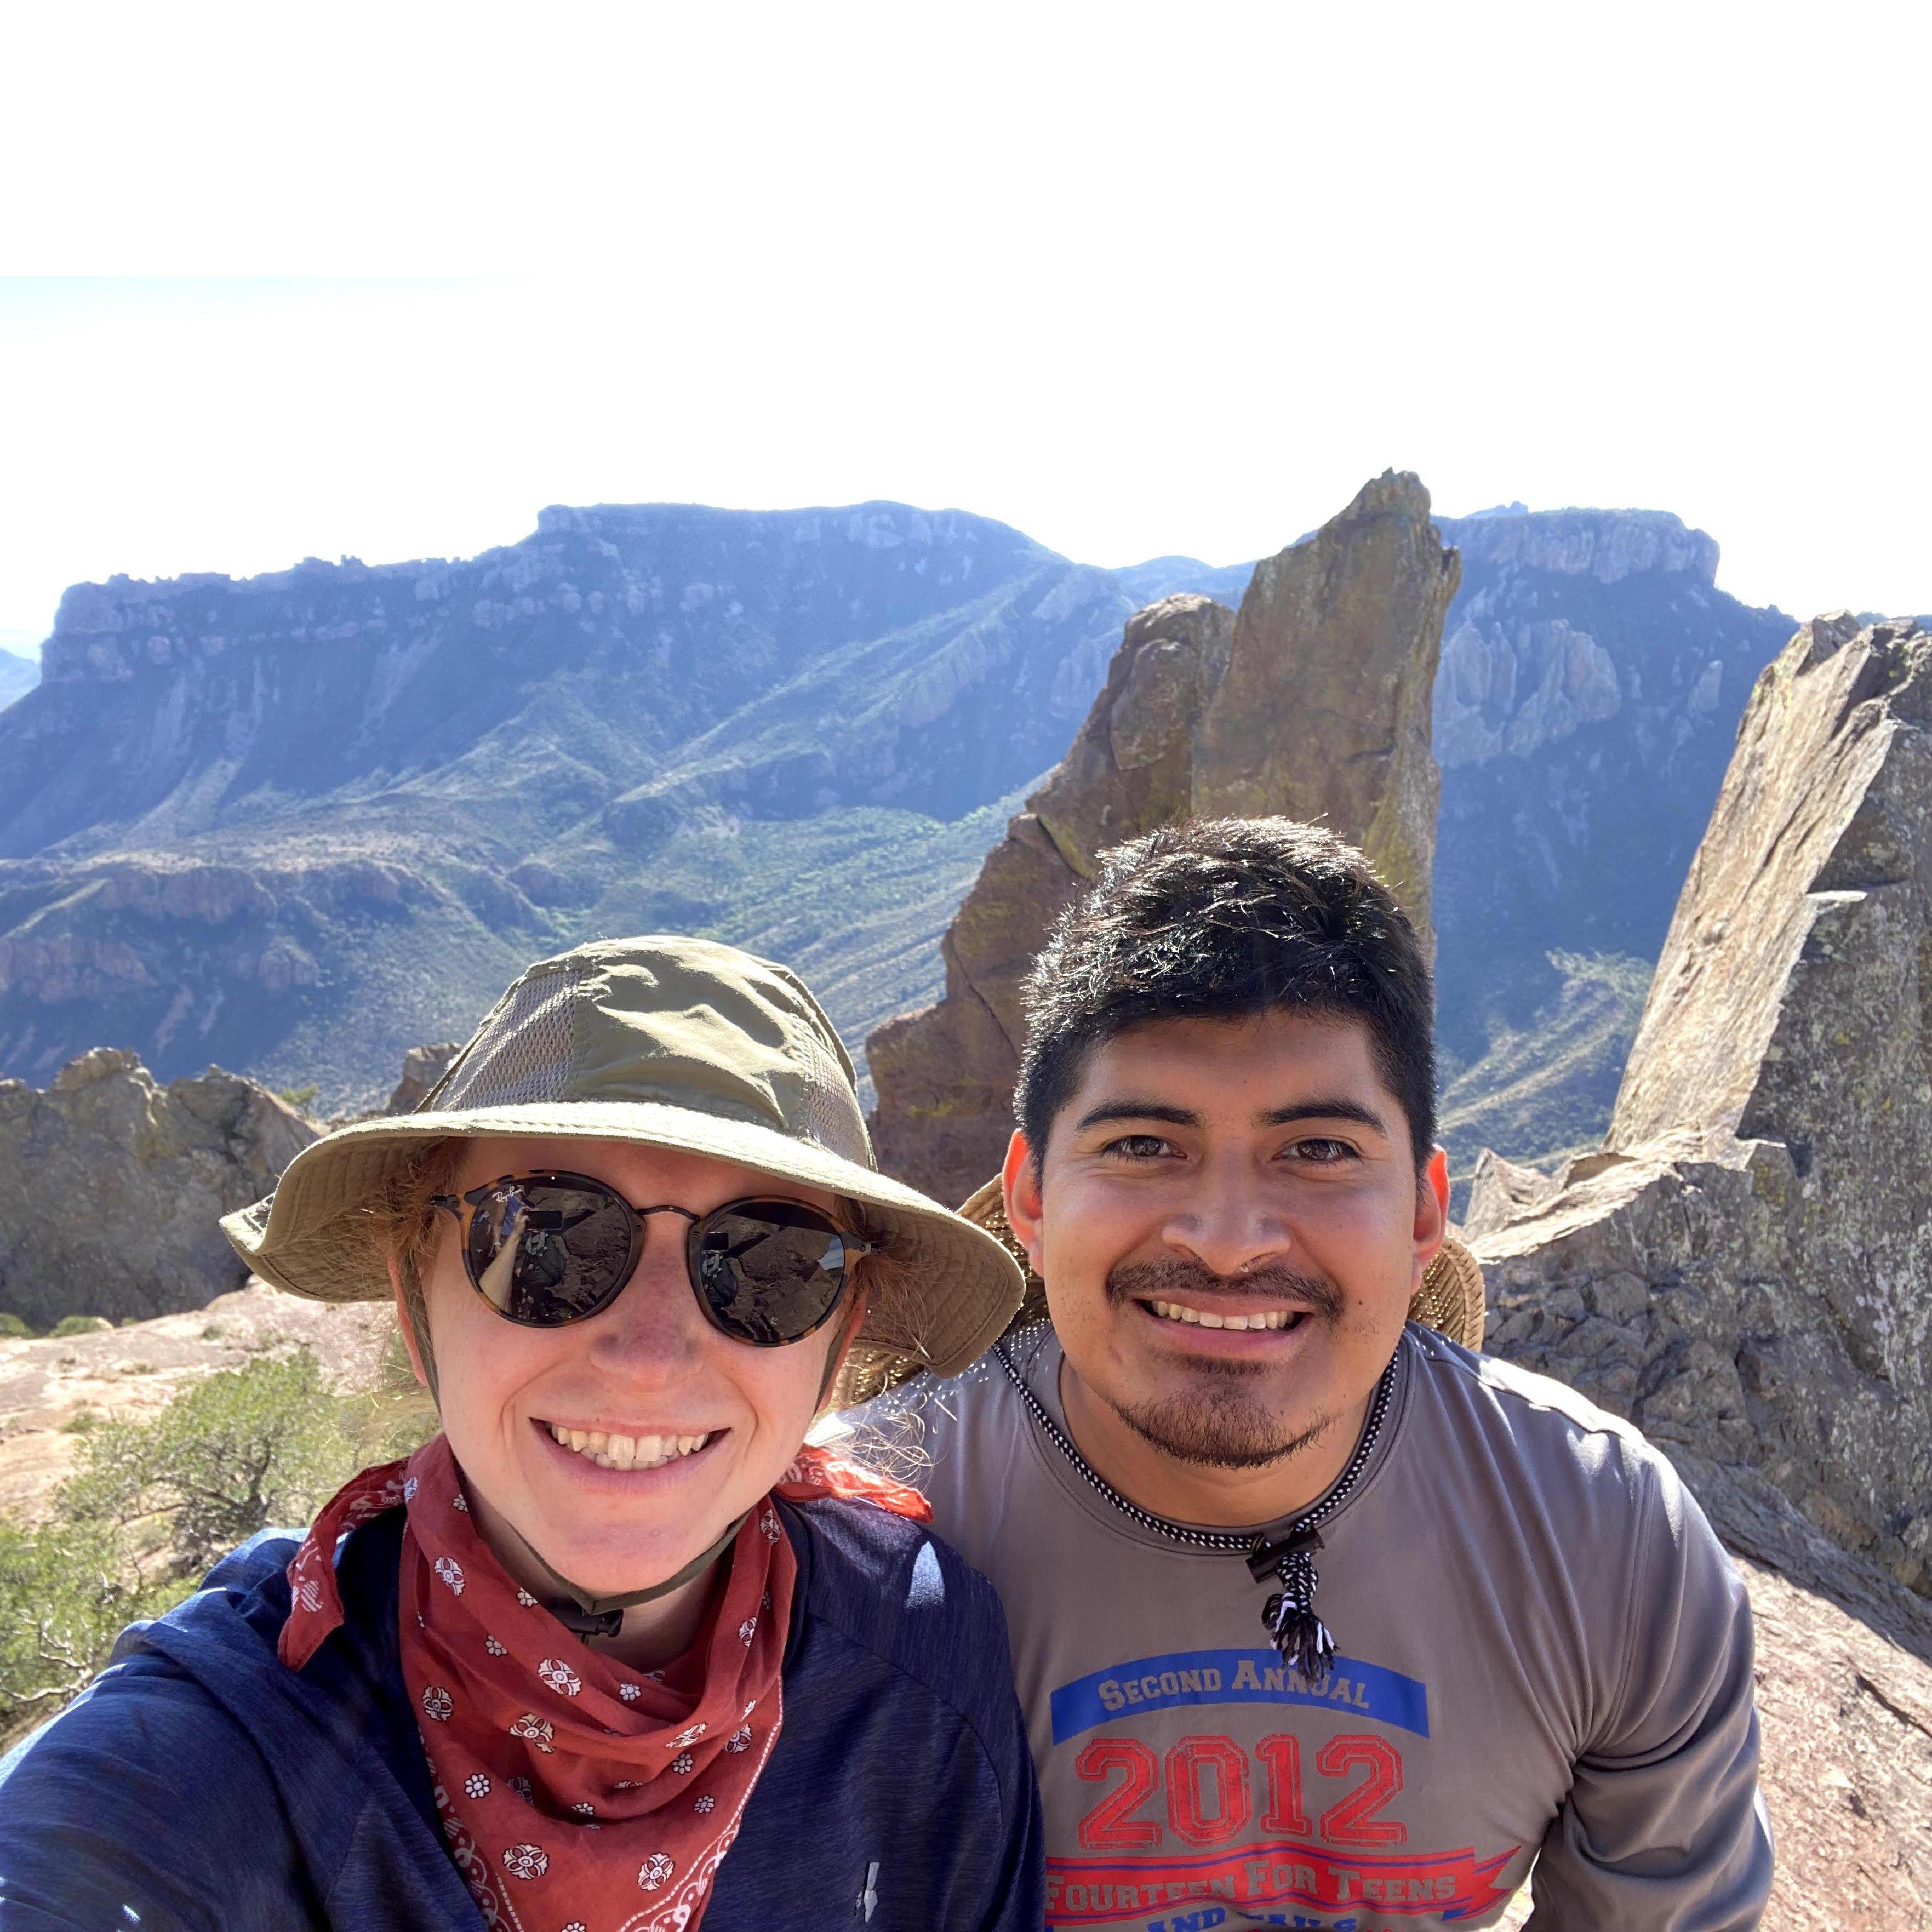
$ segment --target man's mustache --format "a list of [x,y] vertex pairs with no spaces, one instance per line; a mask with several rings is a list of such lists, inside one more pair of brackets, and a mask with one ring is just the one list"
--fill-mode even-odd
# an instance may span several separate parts
[[1280,1264],[1268,1264],[1234,1276],[1221,1276],[1199,1262],[1177,1260],[1122,1263],[1110,1271],[1105,1284],[1110,1301],[1117,1306],[1132,1299],[1184,1299],[1190,1294],[1210,1298],[1226,1293],[1269,1297],[1304,1308],[1318,1318],[1331,1322],[1339,1318],[1344,1305],[1342,1292],[1323,1277],[1300,1274]]

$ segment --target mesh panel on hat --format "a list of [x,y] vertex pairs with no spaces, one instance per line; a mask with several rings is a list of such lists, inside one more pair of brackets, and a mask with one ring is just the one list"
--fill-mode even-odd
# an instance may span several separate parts
[[876,1167],[862,1119],[844,1072],[810,1028],[801,1026],[794,1030],[794,1038],[806,1072],[799,1099],[800,1124],[813,1141],[844,1158],[870,1168]]
[[572,1059],[574,1006],[584,974],[580,968],[532,976],[518,986],[484,1027],[443,1090],[433,1096],[439,1111],[558,1102],[568,1097]]

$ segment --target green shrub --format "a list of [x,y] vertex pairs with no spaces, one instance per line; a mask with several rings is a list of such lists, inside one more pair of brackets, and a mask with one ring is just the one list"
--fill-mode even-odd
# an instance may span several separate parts
[[0,1311],[0,1339],[33,1338],[38,1333],[20,1316],[10,1311]]
[[303,1350],[283,1360],[256,1360],[240,1370],[217,1372],[179,1394],[151,1422],[109,1421],[92,1432],[76,1473],[62,1490],[63,1510],[70,1520],[111,1522],[130,1532],[162,1522],[178,1565],[196,1575],[215,1558],[266,1526],[304,1523],[352,1472],[353,1444],[345,1424],[345,1405],[332,1393],[312,1355]]
[[278,1097],[298,1112],[305,1113],[319,1093],[319,1087],[314,1082],[279,1090]]
[[28,1533],[0,1525],[0,1737],[52,1713],[87,1684],[106,1659],[117,1634],[130,1621],[158,1615],[187,1594],[193,1585],[187,1577],[146,1576],[124,1539],[111,1525],[88,1520]]
[[0,1528],[0,1742],[53,1712],[92,1679],[128,1622],[158,1614],[190,1592],[214,1560],[264,1527],[304,1525],[361,1462],[406,1454],[435,1426],[398,1392],[340,1399],[331,1391],[312,1355],[302,1349],[282,1360],[258,1359],[238,1370],[218,1372],[182,1391],[149,1421],[106,1420],[83,1410],[67,1426],[82,1437],[75,1471],[56,1494],[54,1522],[43,1528]]
[[104,1317],[76,1314],[62,1317],[48,1333],[52,1338],[63,1338],[110,1330],[112,1324]]

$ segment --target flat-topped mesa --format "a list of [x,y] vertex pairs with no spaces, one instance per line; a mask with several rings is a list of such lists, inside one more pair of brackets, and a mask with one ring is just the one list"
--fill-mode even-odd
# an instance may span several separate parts
[[1774,1484],[1826,1533],[1932,1596],[1932,638],[1910,620],[1863,628],[1841,613],[1804,626],[1756,686],[1720,794],[1684,886],[1625,1073],[1606,1148],[1545,1183],[1487,1160],[1472,1194],[1469,1222],[1492,1284],[1491,1348],[1563,1377],[1666,1442]]
[[1684,573],[1707,587],[1714,584],[1720,552],[1717,542],[1703,531],[1686,526],[1676,514],[1659,511],[1577,509],[1529,512],[1516,506],[1443,522],[1444,532],[1470,563],[1508,565],[1568,575],[1589,576],[1606,585],[1642,572]]
[[1413,475],[1389,473],[1366,486],[1351,506],[1315,535],[1258,566],[1238,616],[1207,598],[1182,595],[1150,606],[1130,618],[1102,690],[1069,751],[994,849],[943,942],[946,991],[939,1004],[877,1028],[866,1047],[879,1100],[872,1125],[881,1166],[946,1201],[961,1201],[998,1168],[1012,1126],[1012,1096],[1024,1035],[1022,982],[1052,923],[1109,847],[1190,816],[1279,814],[1324,822],[1362,848],[1393,883],[1430,944],[1429,894],[1439,777],[1430,746],[1431,699],[1444,616],[1460,580],[1456,554],[1444,549],[1430,522],[1428,494]]

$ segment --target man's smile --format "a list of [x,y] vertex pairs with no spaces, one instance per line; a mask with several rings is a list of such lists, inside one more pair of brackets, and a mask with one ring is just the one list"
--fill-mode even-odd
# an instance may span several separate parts
[[1261,1310],[1215,1312],[1187,1304],[1148,1299],[1139,1304],[1162,1320],[1215,1329],[1233,1330],[1283,1330],[1300,1324],[1309,1311],[1304,1310],[1278,1307]]

